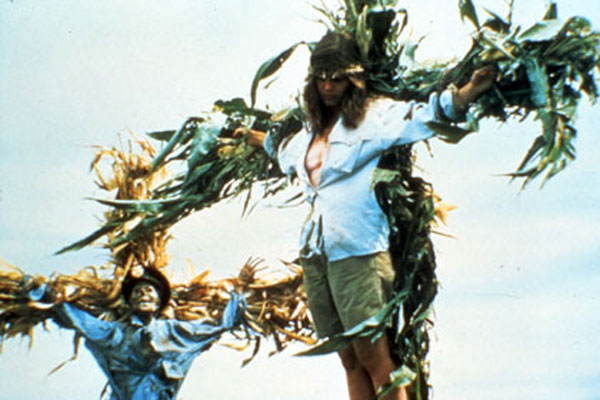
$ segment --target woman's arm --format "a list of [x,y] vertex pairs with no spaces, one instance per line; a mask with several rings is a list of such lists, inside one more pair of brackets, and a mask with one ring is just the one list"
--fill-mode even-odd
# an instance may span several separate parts
[[455,111],[460,112],[465,111],[469,104],[476,100],[479,96],[491,88],[496,78],[496,73],[491,69],[487,68],[483,68],[475,71],[471,77],[470,81],[456,91],[453,98]]
[[474,101],[483,93],[491,88],[496,78],[496,74],[494,70],[487,68],[477,70],[473,73],[469,82],[458,89],[452,87],[440,93],[432,93],[427,104],[419,104],[412,102],[385,100],[378,104],[373,111],[374,117],[378,122],[380,129],[377,133],[380,141],[378,150],[384,150],[392,146],[410,143],[430,138],[435,133],[429,125],[431,123],[456,121],[460,120],[470,103]]
[[258,147],[262,147],[271,159],[276,160],[282,172],[287,175],[293,175],[296,171],[296,164],[300,149],[302,146],[299,140],[302,131],[284,139],[281,143],[277,144],[269,134],[263,131],[244,127],[236,129],[233,133],[233,137],[245,137],[246,143],[251,146]]
[[261,131],[249,128],[244,128],[240,127],[233,132],[233,136],[236,137],[244,136],[246,138],[246,142],[251,146],[256,147],[263,147],[266,135],[266,132]]

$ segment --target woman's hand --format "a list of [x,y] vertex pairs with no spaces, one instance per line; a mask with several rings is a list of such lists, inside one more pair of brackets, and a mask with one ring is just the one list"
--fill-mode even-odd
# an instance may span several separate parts
[[248,145],[255,147],[262,147],[266,136],[265,132],[244,127],[236,128],[233,133],[233,137],[239,137],[244,136]]
[[471,102],[475,101],[479,96],[491,88],[497,78],[497,74],[496,71],[490,68],[482,68],[477,70],[473,73],[469,82],[462,87],[455,93],[454,100],[454,106],[456,110],[465,110]]

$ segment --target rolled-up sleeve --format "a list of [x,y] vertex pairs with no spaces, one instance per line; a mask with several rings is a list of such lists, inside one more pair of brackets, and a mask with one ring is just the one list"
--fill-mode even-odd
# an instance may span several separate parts
[[[444,91],[436,97],[438,106],[437,111],[436,120],[444,120],[457,121],[463,118],[464,116],[462,111],[459,112],[454,105],[455,88],[456,87],[452,86],[453,89]],[[441,112],[444,115],[440,115]]]

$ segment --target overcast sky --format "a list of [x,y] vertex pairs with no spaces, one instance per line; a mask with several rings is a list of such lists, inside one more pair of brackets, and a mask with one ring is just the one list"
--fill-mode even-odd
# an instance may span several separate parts
[[[91,249],[56,257],[53,252],[92,231],[103,208],[84,198],[97,195],[89,169],[94,145],[115,146],[121,135],[176,128],[188,117],[210,109],[215,100],[241,96],[247,98],[253,74],[262,62],[299,40],[317,40],[324,32],[308,2],[293,0],[82,1],[0,0],[0,257],[35,274],[70,273],[87,265],[99,265],[108,258],[104,251]],[[600,200],[596,108],[585,106],[579,110],[578,160],[539,191],[536,182],[524,192],[499,175],[513,170],[540,128],[533,122],[500,124],[491,121],[457,147],[432,141],[434,157],[421,156],[418,163],[443,199],[458,206],[444,231],[457,239],[436,238],[441,291],[437,299],[431,361],[434,399],[598,399],[600,368],[597,338],[600,333],[600,280],[598,276]],[[343,372],[335,356],[296,359],[291,351],[269,358],[264,354],[243,370],[238,367],[245,355],[216,346],[197,360],[181,392],[180,399],[342,399],[345,395]],[[171,249],[174,269],[181,269],[186,258],[199,268],[211,266],[216,276],[233,275],[249,256],[294,256],[302,209],[280,210],[266,204],[245,220],[240,220],[240,205],[234,202],[197,214],[176,225]],[[47,378],[48,371],[71,356],[71,333],[51,326],[50,333],[37,330],[32,351],[20,340],[5,341],[0,361],[0,399],[97,399],[106,380],[83,347],[79,359]],[[461,56],[469,46],[469,26],[461,26],[455,1],[412,0],[403,2],[409,12],[414,38],[427,34],[420,51],[422,58],[448,59]],[[284,105],[303,82],[307,55],[300,52],[271,91],[261,96],[261,104]],[[586,15],[597,29],[600,24],[600,2],[589,0],[559,0],[559,16]],[[544,13],[543,1],[516,1],[515,19],[527,25]],[[503,0],[479,2],[502,16],[506,11]]]

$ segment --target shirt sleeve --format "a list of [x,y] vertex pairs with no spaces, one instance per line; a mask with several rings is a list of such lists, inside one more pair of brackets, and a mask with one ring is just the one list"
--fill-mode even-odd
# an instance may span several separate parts
[[307,136],[306,132],[303,128],[301,131],[289,137],[283,139],[279,145],[276,144],[274,139],[270,133],[267,133],[263,145],[264,149],[271,158],[277,161],[282,172],[287,175],[291,175],[296,173],[298,158],[302,152],[302,147],[305,142]]
[[232,296],[225,309],[220,324],[210,319],[204,319],[193,321],[168,321],[171,325],[171,335],[175,338],[178,343],[185,343],[190,349],[201,348],[218,339],[221,334],[233,328],[242,322],[243,311],[245,308],[245,301],[243,297],[236,293],[231,293]]
[[380,137],[383,141],[382,145],[386,148],[397,145],[403,145],[430,138],[435,133],[428,125],[429,122],[446,122],[450,120],[454,121],[459,119],[460,115],[456,111],[453,102],[453,96],[451,90],[447,90],[441,93],[435,93],[431,94],[426,104],[411,102],[395,101],[391,99],[384,99],[375,106],[373,111],[379,127],[379,133]]
[[101,320],[84,311],[77,308],[67,303],[63,303],[54,308],[57,315],[56,323],[65,328],[73,329],[89,340],[96,342],[101,342],[105,346],[109,346],[120,341],[122,336],[122,333],[117,323]]
[[161,366],[166,376],[171,379],[184,379],[188,369],[192,361],[197,355],[206,350],[215,342],[219,339],[221,334],[228,329],[222,325],[213,324],[214,320],[206,319],[191,321],[167,320],[158,321],[152,327],[149,344],[152,349],[161,355]]

